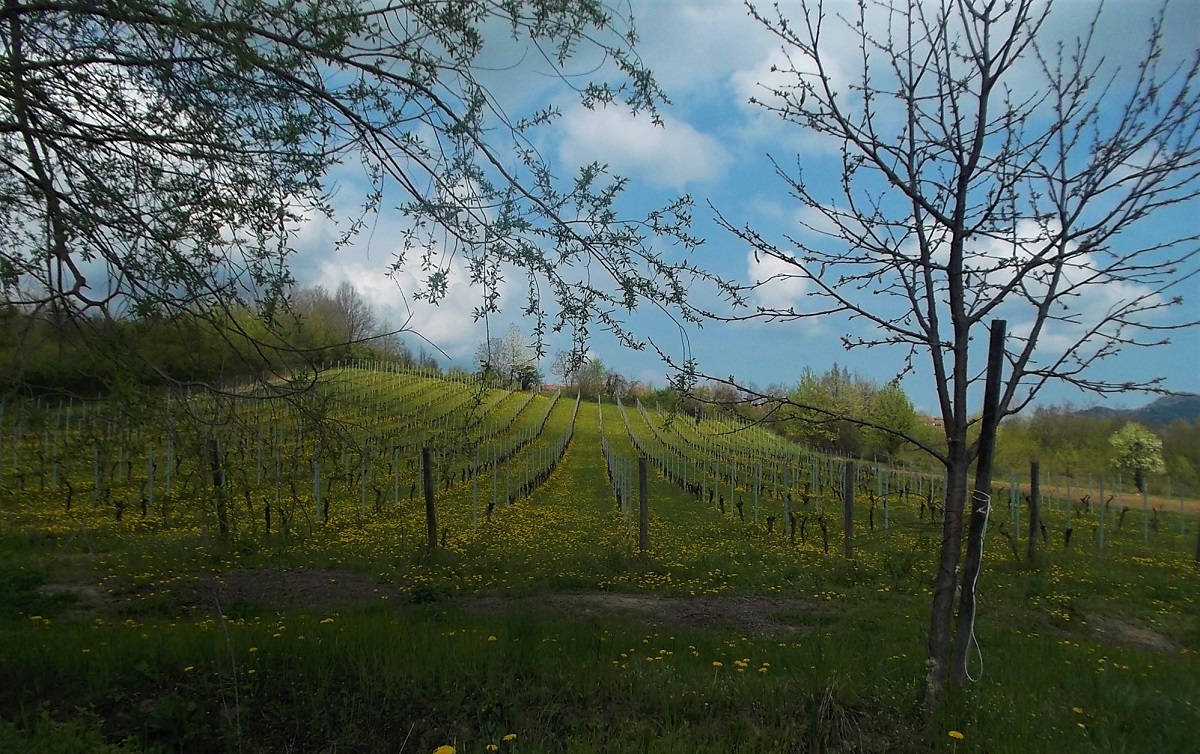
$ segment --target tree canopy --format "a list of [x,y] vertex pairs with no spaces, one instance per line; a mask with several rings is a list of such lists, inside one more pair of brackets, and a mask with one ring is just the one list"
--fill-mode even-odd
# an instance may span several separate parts
[[1135,422],[1127,422],[1123,427],[1111,436],[1110,441],[1114,454],[1113,463],[1119,469],[1134,475],[1135,485],[1139,492],[1146,493],[1146,475],[1161,473],[1166,469],[1162,455],[1163,441],[1146,427]]
[[[7,303],[86,330],[99,321],[154,315],[222,316],[242,307],[270,326],[294,285],[289,263],[299,227],[316,216],[340,221],[340,245],[356,235],[373,212],[397,210],[407,223],[392,269],[411,263],[423,271],[417,297],[435,303],[445,296],[456,258],[481,291],[477,315],[497,310],[499,284],[510,269],[522,269],[529,283],[527,309],[538,342],[551,326],[583,335],[594,322],[624,334],[614,311],[634,307],[651,286],[646,269],[670,287],[683,265],[665,262],[646,240],[666,237],[687,245],[688,199],[640,216],[622,217],[613,204],[626,184],[596,164],[560,183],[534,145],[533,132],[558,117],[553,108],[515,118],[485,84],[478,65],[488,43],[526,46],[589,107],[618,103],[653,117],[663,95],[632,49],[637,37],[630,20],[616,17],[598,0],[564,3],[551,0],[373,3],[350,0],[300,4],[275,0],[116,0],[98,3],[69,0],[51,5],[10,2],[0,9],[0,227],[7,241],[0,250],[0,285]],[[583,47],[604,53],[608,80],[568,81],[570,59]],[[358,165],[360,196],[334,199],[340,184],[330,172]],[[596,261],[588,280],[571,278],[572,265]]]

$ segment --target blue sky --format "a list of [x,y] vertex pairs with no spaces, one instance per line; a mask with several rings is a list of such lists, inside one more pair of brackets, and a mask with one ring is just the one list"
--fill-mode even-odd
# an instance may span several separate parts
[[[747,246],[715,226],[709,203],[738,223],[749,222],[774,238],[799,230],[799,207],[773,172],[768,155],[785,164],[803,163],[810,179],[836,182],[840,163],[827,145],[748,102],[772,78],[771,65],[780,60],[779,45],[734,0],[631,0],[642,60],[653,70],[672,102],[662,110],[663,128],[616,108],[590,112],[572,101],[570,92],[532,62],[535,57],[502,34],[486,49],[487,62],[497,70],[486,75],[493,95],[514,118],[552,102],[562,107],[562,118],[537,136],[539,149],[553,160],[560,176],[596,159],[632,181],[625,206],[649,209],[685,192],[697,200],[694,231],[707,241],[692,257],[701,266],[737,281],[761,280],[777,270],[766,263],[755,264]],[[805,366],[822,372],[836,362],[883,383],[902,371],[904,353],[897,349],[843,350],[840,339],[853,325],[830,317],[789,323],[710,324],[681,333],[668,318],[645,310],[628,319],[635,331],[680,355],[684,341],[704,372],[734,376],[758,387],[793,384]],[[337,229],[317,222],[301,229],[295,271],[301,283],[333,287],[348,279],[394,324],[405,323],[433,342],[456,363],[467,367],[486,329],[470,317],[480,295],[460,278],[452,281],[448,298],[437,307],[417,306],[411,298],[419,279],[410,269],[389,278],[386,272],[395,250],[390,243],[405,220],[393,213],[378,217],[374,230],[334,255],[328,251]],[[1127,352],[1103,362],[1093,374],[1115,380],[1140,380],[1163,375],[1170,390],[1200,392],[1200,330],[1173,332],[1171,346]],[[1114,64],[1142,52],[1155,4],[1136,0],[1108,1],[1097,39],[1098,51]],[[590,342],[594,354],[629,377],[662,385],[669,371],[652,353],[627,352],[601,331]],[[1196,54],[1200,3],[1176,0],[1168,15],[1166,56],[1181,62]],[[1084,26],[1097,5],[1089,0],[1062,0],[1056,4],[1047,33],[1068,39]],[[920,410],[933,413],[935,403],[927,369],[923,366],[902,383]],[[803,304],[805,287],[793,279],[759,292],[762,304]],[[1193,203],[1162,216],[1146,233],[1194,227],[1200,208]],[[503,333],[512,321],[527,329],[517,312],[522,290],[512,285],[505,292],[506,314],[490,318],[492,335]],[[1100,399],[1067,386],[1051,386],[1042,392],[1037,402],[1091,405]],[[1176,316],[1200,320],[1200,276],[1184,283],[1185,308]],[[340,177],[339,200],[352,206],[357,182],[350,173]],[[583,55],[574,62],[574,71],[589,75],[601,62]],[[1109,404],[1140,405],[1150,398],[1120,395]],[[1102,306],[1109,289],[1080,307]],[[567,345],[564,340],[550,339],[549,354]]]

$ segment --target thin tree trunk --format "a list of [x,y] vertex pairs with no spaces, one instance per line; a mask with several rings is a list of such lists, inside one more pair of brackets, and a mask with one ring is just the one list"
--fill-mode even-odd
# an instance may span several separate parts
[[936,710],[939,696],[945,687],[951,658],[953,603],[956,584],[955,576],[960,558],[962,535],[963,511],[966,499],[968,466],[964,446],[952,447],[947,472],[946,498],[943,516],[942,535],[938,568],[935,576],[928,645],[928,671],[926,684],[925,711],[930,717]]

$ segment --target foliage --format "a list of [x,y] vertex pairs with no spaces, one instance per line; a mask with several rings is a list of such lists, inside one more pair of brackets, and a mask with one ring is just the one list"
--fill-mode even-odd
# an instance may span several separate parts
[[1118,431],[1111,436],[1110,443],[1115,454],[1113,462],[1116,467],[1134,475],[1136,488],[1141,492],[1146,492],[1146,475],[1162,473],[1165,469],[1162,454],[1163,442],[1147,428],[1135,422],[1128,422]]
[[[1114,484],[1114,470],[1133,476],[1132,470],[1113,467],[1111,437],[1120,430],[1125,422],[1116,416],[1094,415],[1065,406],[1037,408],[1027,416],[1010,418],[1000,426],[996,457],[997,469],[1024,474],[1030,459],[1040,459],[1044,473],[1052,477],[1062,477],[1076,484],[1092,479],[1104,478]],[[1195,496],[1200,487],[1195,471],[1200,460],[1200,424],[1179,420],[1158,430],[1155,435],[1161,438],[1164,469],[1156,478],[1147,477],[1145,481],[1150,494]]]
[[[268,324],[256,312],[238,307],[222,313],[180,312],[105,320],[93,314],[84,325],[74,318],[54,318],[9,307],[0,318],[0,391],[51,393],[96,396],[179,383],[218,385],[246,379],[268,379],[292,369],[347,359],[372,359],[407,365],[414,363],[414,357],[397,333],[381,333],[373,308],[347,283],[333,296],[319,286],[294,292],[286,310]],[[130,351],[153,355],[150,361],[129,358]]]
[[[535,146],[537,129],[559,117],[555,108],[510,118],[507,105],[489,91],[479,61],[489,40],[545,61],[548,75],[574,90],[587,108],[621,104],[652,119],[663,95],[633,51],[636,31],[597,0],[377,4],[355,0],[320,2],[169,0],[98,3],[71,0],[46,7],[12,3],[3,11],[0,106],[5,126],[0,133],[0,226],[7,240],[0,252],[0,283],[6,305],[74,323],[82,346],[99,339],[113,318],[197,316],[234,323],[233,311],[248,309],[272,326],[294,284],[289,267],[299,229],[316,218],[336,222],[339,246],[365,228],[370,214],[394,204],[404,224],[392,270],[411,264],[423,277],[414,297],[436,304],[446,294],[450,275],[459,274],[482,289],[478,316],[498,310],[499,288],[510,268],[520,268],[529,282],[527,310],[539,345],[549,326],[582,336],[594,320],[627,337],[618,315],[653,291],[647,275],[665,284],[667,300],[683,296],[675,282],[689,265],[665,260],[653,246],[663,239],[690,247],[688,198],[642,216],[624,217],[616,204],[626,183],[595,164],[560,182]],[[601,53],[609,81],[578,79],[569,62],[581,49]],[[365,185],[361,196],[337,197],[334,171],[358,164],[363,172],[342,185]],[[153,353],[127,349],[114,363],[157,367]],[[607,278],[573,277],[575,264],[597,261]]]
[[[881,387],[872,381],[836,364],[822,376],[807,367],[787,397],[789,404],[783,410],[786,434],[812,449],[863,458],[877,457],[889,460],[896,456],[904,442],[904,436],[914,434],[918,419],[915,409],[899,384],[889,383]],[[861,422],[874,422],[878,427],[864,426]]]

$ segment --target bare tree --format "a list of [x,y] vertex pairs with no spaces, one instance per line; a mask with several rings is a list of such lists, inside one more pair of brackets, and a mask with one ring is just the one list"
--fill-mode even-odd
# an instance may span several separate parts
[[[1162,36],[1166,8],[1151,20],[1144,56],[1133,70],[1116,70],[1093,51],[1099,13],[1072,43],[1050,42],[1045,31],[1052,4],[1033,0],[859,0],[846,15],[833,15],[820,0],[802,0],[796,18],[750,5],[751,14],[780,41],[785,56],[757,104],[836,148],[843,178],[827,196],[808,182],[802,168],[775,167],[807,218],[802,233],[778,239],[722,216],[719,222],[779,271],[738,291],[731,312],[703,312],[712,318],[784,321],[841,314],[847,320],[846,348],[893,346],[902,350],[904,373],[923,355],[934,379],[946,441],[945,449],[921,445],[945,467],[947,496],[928,638],[927,710],[932,711],[946,682],[964,679],[974,618],[975,567],[964,568],[957,626],[953,617],[969,473],[990,427],[979,432],[983,331],[994,318],[1016,323],[1003,343],[1004,375],[998,377],[994,420],[1020,411],[1053,379],[1096,393],[1162,389],[1159,382],[1115,382],[1091,375],[1088,368],[1122,350],[1160,344],[1166,332],[1191,325],[1177,291],[1198,272],[1195,225],[1175,234],[1147,222],[1164,211],[1196,204],[1200,184],[1200,57],[1166,59]],[[789,277],[807,287],[806,305],[738,310],[759,288]],[[980,463],[968,556],[979,557],[991,475]]]
[[371,305],[349,281],[342,281],[334,295],[334,300],[340,319],[342,342],[351,344],[360,342],[380,334],[380,324],[376,313]]

